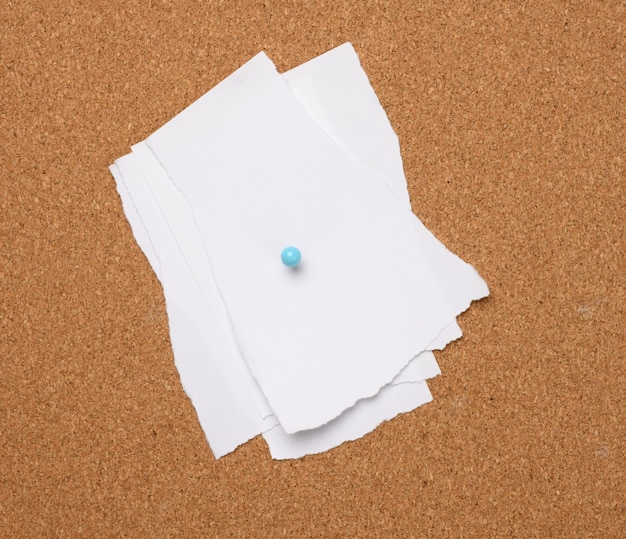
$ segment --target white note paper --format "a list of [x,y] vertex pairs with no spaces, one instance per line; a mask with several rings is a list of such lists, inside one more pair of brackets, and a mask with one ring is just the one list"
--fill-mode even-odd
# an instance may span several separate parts
[[[439,373],[431,351],[461,335],[454,318],[474,300],[488,293],[476,271],[446,250],[410,212],[397,140],[351,47],[348,43],[280,77],[265,55],[257,56],[112,167],[132,229],[164,285],[177,368],[213,450],[218,457],[262,431],[275,458],[291,458],[326,449],[362,435],[398,413],[413,409],[431,398],[423,379]],[[291,243],[301,246],[306,260],[296,272],[279,265],[280,248]],[[360,109],[359,122],[349,122]]]

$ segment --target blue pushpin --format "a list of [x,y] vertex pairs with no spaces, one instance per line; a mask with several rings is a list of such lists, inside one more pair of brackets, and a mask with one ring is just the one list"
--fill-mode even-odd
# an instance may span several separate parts
[[281,253],[281,259],[283,263],[287,266],[292,268],[297,266],[301,262],[302,258],[301,252],[297,247],[290,246],[283,249]]

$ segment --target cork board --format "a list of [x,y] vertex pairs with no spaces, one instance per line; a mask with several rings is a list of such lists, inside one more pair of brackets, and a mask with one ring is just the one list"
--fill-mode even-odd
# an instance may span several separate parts
[[[626,317],[625,38],[626,12],[624,2],[526,3],[429,2],[125,1],[58,2],[4,2],[0,7],[0,358],[0,537],[621,537],[626,526]],[[108,165],[262,49],[285,71],[347,40],[352,42],[399,136],[415,213],[450,249],[475,266],[490,285],[491,294],[459,319],[466,336],[437,355],[444,374],[431,383],[434,401],[328,453],[287,462],[272,461],[260,438],[218,461],[213,458],[174,368],[162,289],[130,232]]]

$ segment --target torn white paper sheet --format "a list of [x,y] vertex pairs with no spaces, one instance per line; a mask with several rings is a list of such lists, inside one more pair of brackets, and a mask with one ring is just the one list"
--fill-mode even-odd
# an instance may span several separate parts
[[410,201],[403,169],[398,138],[389,121],[371,85],[355,51],[350,43],[346,43],[283,74],[284,79],[293,95],[301,104],[306,112],[343,151],[364,167],[370,170],[390,186],[394,193],[410,208]]
[[[400,413],[408,412],[431,401],[432,397],[425,381],[421,382],[393,385],[387,385],[380,390],[375,397],[365,399],[322,427],[288,435],[279,424],[263,434],[270,450],[271,456],[276,459],[299,458],[309,454],[320,453],[347,441],[357,439],[370,432],[383,422],[391,419]],[[393,415],[388,415],[385,410],[393,410]]]
[[[184,343],[185,339],[180,336],[185,334],[186,327],[176,330],[177,324],[172,323],[172,319],[175,315],[176,310],[170,308],[172,294],[168,294],[168,287],[164,277],[160,275],[162,281],[166,292],[166,297],[168,300],[168,315],[169,313],[172,329],[172,340],[179,370],[185,387],[191,398],[198,412],[199,417],[214,452],[218,456],[227,452],[250,437],[271,425],[274,419],[267,415],[268,410],[267,405],[262,395],[255,400],[248,398],[249,404],[254,403],[247,411],[247,417],[256,415],[262,419],[256,423],[253,421],[239,421],[236,414],[238,406],[229,407],[228,405],[220,407],[220,403],[228,403],[228,398],[223,399],[220,395],[219,387],[224,387],[223,384],[217,384],[218,388],[211,388],[200,383],[194,385],[194,379],[199,377],[190,374],[194,369],[202,369],[198,366],[201,362],[207,363],[206,355],[202,354],[197,347],[190,347],[194,350],[189,350],[184,347],[177,346],[176,342]],[[461,291],[461,298],[459,303],[461,311],[466,307],[470,300],[486,293],[486,288],[480,279],[471,268],[452,255],[422,227],[420,232],[424,238],[432,254],[438,260],[439,264],[447,267],[450,266],[448,273],[455,281]],[[366,83],[361,87],[366,89],[365,93],[370,92],[370,98],[373,93],[358,63],[358,59],[349,45],[345,45],[313,61],[319,65],[323,57],[325,62],[332,63],[334,57],[344,62],[348,61],[352,63],[351,67]],[[326,442],[314,444],[310,442],[305,443],[310,444],[312,448],[307,452],[313,452],[313,445],[318,450],[323,450],[338,444],[343,440],[355,437],[353,431],[347,426],[337,429],[336,425],[340,423],[336,420],[327,425],[327,432],[336,432],[333,436],[325,436]],[[384,163],[386,157],[389,166],[394,167],[401,172],[402,169],[400,156],[397,147],[397,140],[387,123],[388,132],[391,133],[391,137],[387,136],[387,147],[391,147],[391,151],[383,151],[379,152],[379,159],[378,163]],[[304,83],[300,82],[298,87],[306,92],[309,91],[307,85],[312,83],[321,86],[328,86],[328,82],[337,86],[336,77],[331,78],[326,81],[322,81],[318,73],[324,73],[318,69],[317,79],[314,77],[304,77],[300,76],[300,81],[304,80]],[[372,422],[371,418],[376,416],[376,414],[369,414],[370,421],[369,422],[370,426],[361,428],[360,432],[357,436],[361,435],[375,427],[381,420],[389,418],[401,411],[409,409],[404,405],[396,405],[398,411],[379,414],[380,418]],[[303,449],[302,442],[313,439],[312,435],[314,431],[310,431],[307,436],[293,435],[300,438],[294,438],[293,446],[294,452],[290,453],[293,456],[297,456],[302,453]],[[327,100],[323,98],[317,100],[317,104],[322,103],[322,107],[318,106],[316,113],[318,117],[320,112],[326,114],[326,117],[332,117],[332,99],[330,107]],[[211,340],[213,348],[213,354],[209,354],[209,357],[225,357],[232,353],[232,346],[222,347],[215,356],[216,348],[214,341]],[[136,234],[137,238],[140,243],[145,242],[145,238],[140,240],[141,232],[137,232],[141,228],[140,223],[136,225],[133,221],[132,212],[126,208],[127,205],[125,201],[125,208]],[[279,439],[275,443],[280,445],[280,437],[275,434],[280,431],[274,428],[266,437],[272,448],[272,440]],[[219,432],[220,428],[220,419],[226,416],[222,426],[224,431],[228,430],[228,425],[231,425],[231,431],[235,431],[228,441],[228,433],[224,432]],[[449,338],[455,338],[459,336],[458,331],[458,326],[453,322],[447,327],[453,331]],[[196,351],[195,357],[198,359],[198,365],[193,365],[193,361],[189,362],[182,362],[178,359],[185,356],[194,358],[194,351]],[[183,301],[185,313],[178,317],[180,319],[190,319],[195,317],[189,316],[190,310],[187,304]],[[394,191],[401,196],[403,191],[398,190],[398,185],[403,185],[405,179],[401,176],[399,183],[395,177],[396,183],[394,187]],[[231,373],[231,379],[238,380],[238,383],[241,387],[241,379],[245,379],[247,376],[235,373]],[[112,170],[118,181],[118,185],[120,185],[120,169],[114,166]],[[119,160],[118,165],[122,168],[132,168],[127,161]],[[278,448],[276,450],[272,449],[272,454],[276,456],[280,454],[285,455],[284,450],[281,454],[282,449]],[[254,380],[249,379],[244,385],[259,388],[255,384]],[[206,330],[206,324],[204,326],[197,328],[197,334],[202,335]],[[356,408],[358,408],[362,403],[366,406],[371,406],[371,402],[375,399],[370,399],[369,402],[364,401],[360,401]],[[447,342],[444,338],[442,333],[440,344],[432,347],[434,348],[443,346]],[[245,429],[240,427],[249,423],[251,425],[248,434],[243,433]],[[342,110],[337,110],[335,116],[339,117],[343,110],[350,112],[348,107],[343,107]],[[344,135],[343,139],[346,143],[346,147],[350,148],[350,141],[348,136]],[[333,133],[333,139],[337,142],[343,138],[335,133]],[[470,291],[472,285],[476,285],[476,282],[472,283],[472,279],[478,282],[479,293],[476,290],[476,286],[473,286],[474,290]],[[178,281],[184,272],[180,273],[174,270],[172,276],[178,275]],[[157,272],[158,261],[150,259],[153,265]],[[347,436],[341,439],[341,435],[337,436],[337,432],[345,432]],[[149,247],[142,245],[148,256],[150,258]],[[219,365],[211,365],[211,369],[220,371]],[[352,151],[353,154],[358,153],[359,144],[353,145],[357,149]],[[350,70],[342,69],[338,71],[345,75]],[[186,263],[187,268],[194,266],[193,262],[190,264],[188,259]],[[386,144],[379,144],[375,147],[384,149]],[[123,186],[120,190],[123,200],[125,196]],[[197,289],[193,291],[189,290],[191,296],[198,293]],[[125,176],[132,176],[133,174],[127,169]],[[380,392],[381,400],[384,400],[385,392]],[[321,431],[324,429],[316,429],[320,434],[319,440],[322,440]],[[303,74],[305,71],[302,65],[298,70]],[[239,404],[247,399],[241,399],[237,398],[236,400]],[[358,414],[346,414],[346,417],[357,416]],[[138,148],[135,148],[137,155],[142,151]],[[419,365],[418,361],[414,361],[411,365]],[[170,254],[167,254],[167,260],[170,260]],[[229,327],[225,327],[226,333],[228,333]],[[216,409],[219,409],[221,413],[215,413]],[[380,106],[376,101],[376,105],[381,111]],[[211,353],[211,346],[206,348]],[[213,374],[210,376],[214,379],[217,377]],[[187,283],[194,280],[186,279]],[[235,413],[230,413],[231,407]],[[174,338],[178,333],[179,339]],[[204,394],[211,392],[208,397]],[[144,161],[142,166],[147,167]],[[245,363],[242,370],[245,372]],[[328,124],[324,129],[329,129]],[[172,279],[176,282],[176,276]],[[388,183],[392,185],[393,180]],[[225,409],[230,411],[224,413]],[[341,126],[341,121],[337,123]],[[184,243],[184,233],[182,242]],[[191,324],[192,329],[195,324]],[[364,131],[360,128],[359,132]],[[198,337],[197,335],[190,340]],[[151,184],[151,188],[155,187]],[[172,303],[176,304],[176,300]],[[456,336],[453,332],[457,332]],[[230,340],[227,338],[222,340]],[[216,363],[214,359],[212,363]],[[209,420],[206,419],[210,416]]]

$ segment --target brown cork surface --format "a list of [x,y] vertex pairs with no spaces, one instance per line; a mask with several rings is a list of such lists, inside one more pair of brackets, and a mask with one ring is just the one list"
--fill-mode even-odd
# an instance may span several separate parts
[[[4,0],[0,12],[0,537],[603,537],[622,537],[626,528],[626,176],[626,6],[623,1],[533,2],[247,1]],[[415,213],[449,248],[479,269],[492,292],[459,319],[466,336],[437,355],[444,374],[430,384],[435,402],[387,423],[365,438],[320,455],[287,462],[272,461],[260,437],[219,461],[214,460],[174,366],[162,291],[125,218],[108,165],[262,49],[285,71],[347,40],[352,42],[400,138]]]

